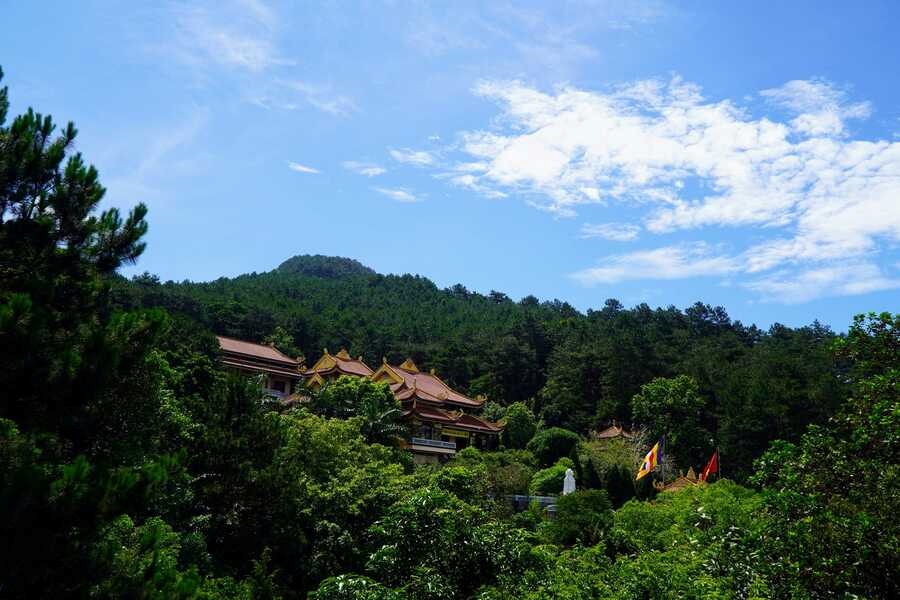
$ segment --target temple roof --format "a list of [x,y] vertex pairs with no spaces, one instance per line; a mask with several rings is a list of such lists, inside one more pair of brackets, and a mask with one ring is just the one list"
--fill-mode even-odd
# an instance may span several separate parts
[[414,415],[427,422],[437,422],[463,430],[496,433],[502,430],[501,426],[460,411],[450,411],[435,407],[420,404],[413,401],[405,405],[403,413],[404,418]]
[[299,362],[282,353],[272,346],[254,343],[221,336],[216,336],[221,350],[223,354],[222,361],[225,365],[241,369],[262,371],[285,376],[299,378]]
[[655,482],[654,487],[661,492],[676,491],[690,487],[704,484],[704,482],[698,478],[692,467],[690,467],[686,476],[682,471],[677,478],[667,484],[663,484],[660,482]]
[[361,356],[356,359],[352,358],[346,349],[342,348],[339,352],[333,355],[329,353],[326,347],[323,351],[323,355],[311,368],[304,372],[304,376],[310,377],[315,374],[324,375],[335,373],[365,377],[372,376],[373,370],[363,361]]
[[633,439],[634,434],[624,429],[623,427],[619,426],[614,422],[611,426],[593,434],[594,439],[614,439],[612,438],[622,437],[626,439]]
[[281,352],[274,347],[269,345],[253,343],[223,336],[216,336],[220,347],[223,352],[230,353],[240,354],[251,357],[278,362],[282,362],[286,364],[296,365],[297,361]]
[[400,401],[404,401],[415,397],[420,400],[441,406],[447,404],[463,407],[474,408],[479,408],[485,403],[483,398],[471,398],[452,389],[436,375],[433,370],[429,373],[422,373],[410,358],[398,366],[392,366],[384,362],[372,378],[381,381],[389,378],[391,389]]

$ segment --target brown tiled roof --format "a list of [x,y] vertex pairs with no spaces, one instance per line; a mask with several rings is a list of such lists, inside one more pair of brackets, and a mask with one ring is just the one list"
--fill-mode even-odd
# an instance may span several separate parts
[[246,355],[273,361],[289,363],[293,365],[297,364],[296,360],[282,353],[272,346],[239,340],[222,336],[216,336],[221,349],[226,352]]
[[618,425],[614,424],[609,427],[601,431],[594,434],[595,439],[610,439],[618,437],[623,437],[626,439],[631,439],[635,436],[631,433]]
[[[320,375],[326,375],[337,372],[343,374],[365,377],[371,376],[374,372],[360,357],[356,359],[351,358],[348,352],[344,349],[333,355],[328,353],[326,348],[322,356],[313,367],[304,372],[304,376],[309,377],[316,373]],[[324,362],[329,362],[334,363],[324,368],[318,366]],[[330,359],[330,361],[323,361],[323,359]]]
[[299,365],[298,361],[287,356],[271,346],[249,342],[221,336],[216,336],[223,355],[221,360],[225,365],[241,369],[256,370],[292,377],[299,377],[298,369]]
[[409,402],[403,413],[404,418],[414,415],[425,421],[444,423],[463,430],[497,433],[502,430],[502,427],[461,411],[449,411],[434,407],[420,404],[416,402]]
[[691,467],[686,475],[682,471],[677,478],[667,484],[663,484],[657,481],[654,485],[658,491],[663,492],[674,491],[705,484],[696,475],[692,467]]
[[411,361],[407,361],[403,366],[390,366],[391,371],[402,379],[402,383],[395,384],[391,387],[399,399],[403,400],[414,395],[426,401],[442,404],[447,403],[465,407],[481,407],[485,401],[468,397],[452,389],[433,373],[421,373],[413,365],[410,369]]
[[236,357],[226,355],[221,359],[224,365],[243,370],[258,371],[300,379],[300,374],[295,368],[293,369],[270,364],[257,360],[246,360]]

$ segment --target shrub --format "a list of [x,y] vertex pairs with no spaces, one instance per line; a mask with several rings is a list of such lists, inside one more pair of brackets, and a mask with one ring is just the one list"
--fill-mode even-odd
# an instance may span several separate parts
[[507,409],[505,417],[505,426],[502,436],[503,443],[506,447],[520,449],[525,447],[535,434],[537,429],[536,420],[534,415],[530,409],[522,402],[512,403]]
[[532,478],[529,487],[529,493],[533,495],[556,495],[562,492],[566,469],[574,469],[574,462],[568,458],[561,458],[554,466],[538,471]]
[[540,467],[546,467],[553,465],[561,458],[570,456],[578,445],[580,438],[576,433],[562,428],[555,427],[540,431],[528,442],[527,448],[535,457]]
[[546,523],[544,530],[549,540],[554,543],[568,545],[579,543],[586,546],[598,544],[612,525],[614,515],[611,503],[606,492],[602,490],[582,490],[560,497],[557,501],[555,519]]

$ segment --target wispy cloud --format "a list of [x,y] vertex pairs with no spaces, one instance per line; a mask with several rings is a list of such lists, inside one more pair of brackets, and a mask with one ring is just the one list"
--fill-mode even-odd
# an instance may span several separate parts
[[[704,273],[741,272],[776,282],[790,276],[801,282],[824,269],[822,261],[871,259],[888,243],[900,240],[900,141],[851,139],[846,122],[867,117],[872,110],[868,102],[852,101],[847,92],[822,79],[795,81],[761,93],[771,106],[790,112],[784,121],[769,114],[758,118],[731,100],[707,101],[698,86],[674,77],[669,80],[637,81],[599,92],[563,86],[549,93],[516,81],[485,81],[476,86],[475,93],[497,103],[502,111],[485,129],[460,132],[459,152],[445,151],[459,166],[433,165],[439,176],[484,195],[515,194],[537,207],[563,217],[575,216],[584,205],[624,203],[641,214],[641,222],[583,227],[581,235],[627,240],[641,228],[654,235],[709,227],[754,228],[756,242],[716,261],[694,249],[677,248],[678,265],[652,269],[655,249],[603,258],[605,267],[580,271],[575,278],[583,282],[666,277],[662,273]],[[847,286],[831,291],[824,285],[816,294],[845,293],[868,286]],[[766,272],[789,267],[779,278],[763,277]],[[884,285],[889,279],[869,278]],[[763,284],[751,288],[763,293]]]
[[[209,110],[198,108],[181,121],[165,127],[155,127],[143,134],[135,131],[127,141],[131,146],[140,146],[143,150],[135,164],[128,161],[135,154],[121,149],[112,151],[106,162],[109,166],[104,179],[108,191],[107,198],[113,200],[117,206],[126,206],[140,202],[149,203],[154,210],[159,207],[158,201],[164,199],[166,184],[173,179],[187,175],[193,175],[204,168],[208,158],[193,146],[196,138],[209,122]],[[113,149],[123,141],[117,140],[112,145]]]
[[634,224],[622,223],[616,223],[596,224],[584,223],[581,228],[580,235],[581,239],[598,238],[623,242],[635,240],[640,232],[640,227]]
[[161,56],[166,64],[174,64],[188,68],[198,83],[204,85],[225,83],[238,88],[240,98],[267,109],[293,110],[310,107],[331,115],[345,116],[358,111],[356,103],[329,83],[319,83],[296,77],[297,61],[283,52],[281,19],[275,8],[260,0],[230,0],[216,3],[164,4],[162,19],[170,26],[166,36],[149,44],[148,50],[154,55]]
[[341,164],[344,168],[355,173],[369,177],[373,177],[381,175],[387,172],[387,169],[379,165],[374,163],[355,161],[345,161]]
[[251,103],[268,110],[274,109],[289,111],[299,110],[310,107],[334,116],[344,117],[350,115],[358,110],[356,103],[349,97],[335,91],[330,85],[314,84],[302,81],[275,80],[251,91],[248,95],[248,99]]
[[833,265],[823,266],[797,272],[779,271],[769,276],[745,283],[743,286],[760,294],[765,300],[790,304],[802,303],[824,296],[835,296],[856,295],[900,288],[900,277],[886,275],[877,265],[866,262],[850,262]]
[[244,1],[238,2],[224,2],[211,6],[199,4],[189,5],[173,5],[171,9],[174,36],[158,49],[176,60],[193,67],[202,68],[218,66],[258,73],[275,66],[294,64],[292,60],[283,57],[278,50],[276,42],[275,18],[272,10],[263,1]]
[[405,148],[403,149],[390,149],[389,153],[393,159],[399,162],[419,166],[429,166],[435,164],[435,158],[431,152]]
[[739,262],[733,258],[717,252],[715,248],[703,242],[696,242],[604,257],[599,266],[589,268],[573,273],[570,277],[585,285],[609,284],[629,280],[655,279],[662,280],[682,279],[691,277],[725,275],[739,270]]
[[415,193],[408,189],[402,188],[387,188],[377,187],[373,190],[398,202],[405,203],[414,203],[422,201]]
[[288,162],[288,168],[296,172],[310,174],[319,174],[320,171],[312,167],[295,162],[290,161],[292,162]]

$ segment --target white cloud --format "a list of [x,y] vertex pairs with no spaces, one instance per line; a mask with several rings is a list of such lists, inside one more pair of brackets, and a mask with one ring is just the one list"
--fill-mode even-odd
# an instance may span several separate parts
[[640,231],[640,227],[634,224],[622,223],[614,223],[596,224],[584,223],[581,228],[580,235],[581,239],[597,238],[601,238],[613,241],[620,241],[622,242],[636,240]]
[[296,162],[288,162],[288,168],[296,172],[304,173],[309,174],[316,174],[320,173],[320,171],[312,167],[307,166]]
[[[575,216],[582,205],[623,203],[642,212],[642,227],[654,235],[714,226],[755,230],[753,242],[729,259],[730,269],[757,274],[790,266],[795,274],[822,268],[823,261],[872,259],[881,250],[900,241],[900,141],[853,139],[846,128],[848,120],[865,118],[873,110],[867,102],[851,102],[847,93],[824,80],[794,81],[761,93],[770,105],[790,111],[786,121],[768,115],[757,117],[730,100],[706,100],[699,87],[675,77],[667,81],[651,80],[634,82],[600,92],[563,86],[549,93],[516,81],[486,81],[476,85],[475,93],[498,104],[501,111],[488,128],[461,132],[458,154],[451,158],[464,169],[435,165],[449,181],[486,195],[517,194],[536,207],[563,217]],[[653,278],[652,268],[637,271]],[[823,286],[819,293],[833,293]]]
[[771,102],[795,112],[798,116],[790,122],[797,132],[807,135],[840,135],[844,133],[844,123],[848,118],[863,119],[871,115],[871,105],[867,102],[847,104],[846,94],[826,80],[821,79],[793,80],[777,88],[764,90],[759,94]]
[[858,262],[819,267],[797,272],[780,271],[763,278],[745,283],[744,287],[760,293],[765,299],[789,304],[803,303],[825,295],[855,295],[900,288],[900,278],[886,276],[877,265],[864,262]]
[[733,273],[739,269],[739,260],[716,253],[714,248],[704,242],[697,242],[609,256],[601,260],[599,265],[573,273],[571,277],[584,285],[591,286],[603,283],[607,284],[630,280],[652,279],[669,280],[701,276],[713,276]]
[[429,151],[418,151],[405,148],[403,149],[390,149],[389,154],[398,162],[420,166],[429,166],[435,164],[435,158]]
[[343,161],[342,166],[346,169],[361,175],[372,177],[381,175],[387,172],[387,169],[376,164],[372,163],[356,161]]
[[385,188],[377,187],[373,189],[379,193],[388,197],[398,202],[405,203],[415,203],[421,201],[412,191],[402,188]]

